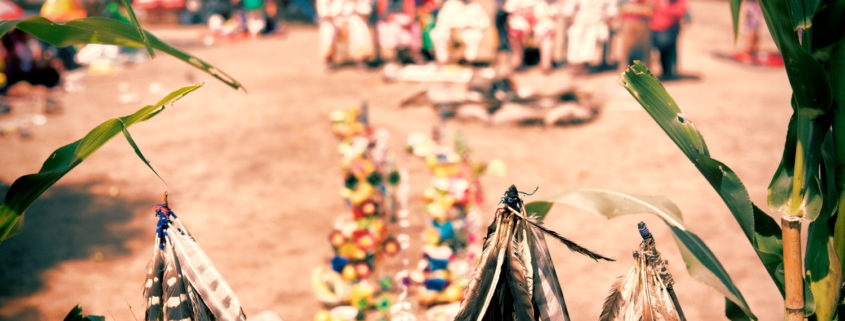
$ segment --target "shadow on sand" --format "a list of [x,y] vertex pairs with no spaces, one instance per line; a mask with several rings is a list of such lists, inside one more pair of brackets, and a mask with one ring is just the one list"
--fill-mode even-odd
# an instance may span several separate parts
[[[126,242],[140,235],[142,231],[126,226],[133,219],[132,212],[140,206],[155,203],[152,199],[135,200],[92,194],[89,189],[100,182],[56,185],[50,189],[30,207],[25,216],[25,222],[22,233],[4,241],[0,247],[0,300],[31,295],[44,287],[43,272],[65,261],[92,259],[127,255],[131,252],[126,246]],[[9,187],[8,183],[0,181],[0,195],[5,195]]]

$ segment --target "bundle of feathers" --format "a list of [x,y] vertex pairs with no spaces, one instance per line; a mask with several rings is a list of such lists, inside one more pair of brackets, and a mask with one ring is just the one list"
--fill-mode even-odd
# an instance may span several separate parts
[[158,219],[153,257],[147,269],[143,293],[146,302],[145,321],[203,321],[207,320],[238,321],[247,320],[236,296],[191,235],[168,207],[166,203],[154,207]]
[[488,228],[480,261],[466,290],[455,321],[507,320],[530,321],[536,320],[549,321],[570,320],[555,269],[544,238],[546,234],[564,243],[569,249],[594,259],[613,260],[590,251],[546,228],[536,218],[526,215],[523,202],[519,196],[520,192],[512,185],[505,194],[501,202],[504,206],[498,210],[495,220]]
[[643,239],[638,250],[633,253],[634,265],[627,274],[615,282],[603,305],[600,321],[686,321],[673,289],[674,280],[668,270],[666,261],[662,259],[656,248],[654,240],[644,223],[640,221],[638,228]]

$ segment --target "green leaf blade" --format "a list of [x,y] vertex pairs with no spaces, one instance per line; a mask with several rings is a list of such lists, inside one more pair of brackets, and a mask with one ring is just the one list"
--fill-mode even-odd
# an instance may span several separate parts
[[[800,0],[770,0],[759,2],[770,33],[783,56],[788,78],[793,91],[797,113],[809,115],[812,119],[822,114],[830,107],[831,99],[831,90],[827,75],[822,64],[813,57],[799,42],[796,28],[799,20],[803,20],[806,15],[812,16],[814,12],[805,12],[804,4],[796,4],[790,3]],[[817,0],[805,0],[810,3]],[[800,18],[793,20],[796,15]],[[808,8],[814,6],[809,3]]]
[[738,36],[739,24],[739,18],[741,10],[741,5],[743,0],[730,0],[730,6],[732,22],[732,28],[734,40],[735,42]]
[[134,25],[138,33],[141,37],[148,53],[151,58],[155,56],[152,45],[147,36],[136,16],[130,2],[127,0],[120,0],[121,4],[126,10],[128,14],[129,21]]
[[129,144],[133,149],[135,153],[147,166],[161,181],[167,185],[163,178],[161,176],[153,167],[143,154],[130,134],[124,122],[120,120],[120,127],[123,134]]
[[808,230],[807,248],[805,258],[805,267],[810,290],[815,304],[815,315],[819,321],[831,321],[837,308],[842,276],[842,266],[834,246],[834,238],[829,228],[827,218],[823,218],[811,223]]
[[[132,114],[121,118],[114,118],[104,122],[93,129],[81,139],[57,149],[47,159],[39,172],[22,176],[14,181],[7,192],[0,208],[0,244],[6,238],[19,222],[27,208],[42,194],[53,185],[62,177],[101,147],[112,138],[122,131],[120,127],[127,127],[135,123],[148,119],[150,115],[159,112],[166,105],[203,86],[202,83],[183,87],[171,93],[154,105],[145,106]],[[145,158],[139,155],[143,161],[149,165]]]
[[683,115],[675,102],[660,83],[643,64],[637,63],[626,70],[622,77],[621,81],[624,86],[698,169],[726,204],[771,277],[783,295],[782,243],[780,226],[773,219],[751,202],[746,189],[740,179],[729,167],[710,156],[703,138],[690,121],[681,122],[674,119],[679,115]]
[[803,29],[809,29],[812,25],[811,17],[814,11],[813,7],[818,4],[818,0],[789,0],[787,3],[792,19],[792,26],[794,30]]
[[107,44],[140,48],[145,48],[148,43],[154,48],[185,62],[236,89],[244,87],[236,79],[219,69],[199,58],[178,49],[162,41],[145,30],[140,34],[134,25],[117,20],[99,17],[92,17],[73,20],[65,23],[56,23],[39,16],[34,16],[25,19],[14,21],[5,21],[0,24],[0,35],[12,28],[15,27],[55,46],[60,47],[90,43]]

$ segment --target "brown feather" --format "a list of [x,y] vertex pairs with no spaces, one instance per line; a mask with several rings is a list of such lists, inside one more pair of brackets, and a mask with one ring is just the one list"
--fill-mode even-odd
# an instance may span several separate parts
[[602,307],[602,311],[599,320],[602,321],[613,321],[619,315],[620,309],[623,304],[622,291],[621,287],[624,280],[624,276],[620,276],[614,283],[607,298],[605,300]]
[[539,321],[568,321],[570,320],[560,284],[557,274],[542,231],[533,227],[532,225],[528,225],[531,237],[528,238],[530,250],[534,259],[534,304],[536,313]]
[[513,307],[513,320],[522,321],[532,321],[534,316],[532,288],[533,282],[533,273],[532,258],[530,253],[527,248],[528,227],[524,220],[516,221],[511,241],[507,243],[508,249],[508,261],[507,266],[508,272],[507,276]]
[[500,286],[499,281],[506,248],[502,248],[503,240],[509,237],[509,220],[505,220],[498,216],[495,226],[495,230],[486,238],[479,264],[476,268],[465,290],[464,295],[459,311],[456,316],[455,321],[474,321],[481,320],[485,314],[488,307],[497,290]]
[[671,321],[679,321],[679,318],[667,289],[663,283],[660,274],[656,271],[653,266],[646,266],[647,284],[647,293],[649,297],[650,309],[655,317],[656,319],[658,315],[660,320]]

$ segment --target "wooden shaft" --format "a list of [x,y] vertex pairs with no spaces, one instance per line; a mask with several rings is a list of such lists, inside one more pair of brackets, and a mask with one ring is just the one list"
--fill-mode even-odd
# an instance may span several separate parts
[[673,288],[672,284],[667,287],[668,293],[669,293],[672,300],[672,302],[677,312],[680,319],[680,321],[686,321],[686,319],[684,315],[678,299],[673,289]]
[[782,218],[782,230],[785,283],[785,298],[784,302],[785,310],[785,321],[804,321],[803,275],[801,245],[801,240],[800,236],[801,224],[800,217],[785,215]]

